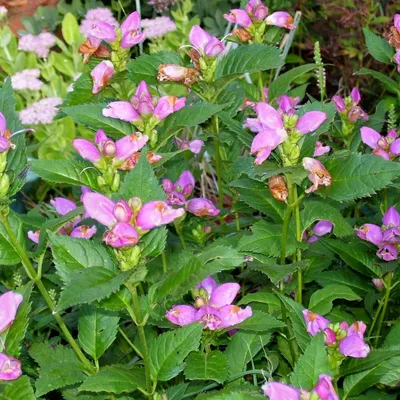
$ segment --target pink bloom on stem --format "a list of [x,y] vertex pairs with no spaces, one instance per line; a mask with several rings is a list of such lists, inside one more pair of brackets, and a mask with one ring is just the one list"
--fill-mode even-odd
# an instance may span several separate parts
[[367,357],[370,351],[370,347],[357,335],[351,335],[346,337],[339,342],[339,352],[344,355],[349,357],[356,358],[363,358]]
[[266,382],[261,388],[266,396],[267,396],[272,400],[300,400],[300,390],[292,386],[288,385],[278,382]]
[[195,180],[193,174],[189,171],[187,170],[182,172],[182,173],[176,182],[175,181],[174,189],[177,190],[182,193],[187,197],[191,195],[193,191],[195,184]]
[[[279,111],[280,111],[285,114],[291,115],[295,113],[295,106],[300,102],[300,98],[298,97],[292,97],[285,95],[280,95],[282,96],[278,97],[276,101],[279,107]],[[266,98],[268,98],[268,91],[267,94]]]
[[373,224],[364,224],[364,225],[357,229],[356,228],[357,235],[358,237],[371,243],[379,246],[382,243],[383,239],[383,235],[381,227],[378,226]]
[[109,23],[108,22],[100,21],[96,21],[92,26],[92,28],[89,35],[97,39],[103,40],[106,42],[111,43],[115,41],[116,40],[116,36],[115,27]]
[[337,95],[336,95],[332,97],[332,100],[335,104],[336,111],[339,113],[342,113],[346,111],[346,106],[344,101],[343,98]]
[[390,244],[386,244],[379,248],[376,254],[379,258],[384,260],[385,261],[392,261],[397,259],[398,257],[398,253],[397,246]]
[[378,132],[371,128],[367,127],[362,127],[360,131],[361,131],[361,138],[363,143],[367,144],[370,148],[375,149],[378,147],[378,143],[379,141],[382,137]]
[[136,221],[137,226],[143,230],[149,230],[162,225],[167,224],[173,221],[178,218],[182,217],[186,212],[182,209],[175,209],[169,206],[166,202],[160,201],[150,201],[142,206],[137,216]]
[[115,204],[112,200],[105,196],[97,193],[91,192],[87,192],[82,197],[82,201],[86,212],[88,216],[96,220],[102,224],[109,227],[113,225],[116,221],[113,211],[115,206]]
[[317,141],[315,147],[314,153],[313,155],[314,157],[321,156],[326,153],[329,153],[331,149],[330,146],[324,146],[323,142]]
[[209,199],[203,198],[196,198],[189,200],[186,204],[186,210],[191,213],[195,215],[200,217],[209,216],[217,216],[220,212]]
[[210,299],[211,296],[214,291],[218,286],[216,281],[210,276],[209,276],[202,281],[196,286],[199,289],[204,289],[206,290],[208,295],[208,299]]
[[19,306],[23,300],[23,296],[21,294],[12,292],[13,291],[8,291],[0,296],[0,335],[11,326],[15,319],[17,312]]
[[6,120],[3,114],[0,111],[0,153],[7,151],[10,147],[10,135],[8,130],[7,129],[7,125]]
[[245,9],[248,14],[252,14],[255,20],[259,21],[263,21],[268,15],[268,8],[259,0],[251,0],[246,4]]
[[114,102],[110,102],[102,111],[103,116],[122,120],[128,122],[135,122],[140,120],[140,116],[129,101],[116,101]]
[[39,243],[40,230],[34,232],[33,231],[29,231],[27,234],[28,238],[32,241],[37,244]]
[[219,328],[222,322],[220,315],[220,312],[216,309],[210,306],[204,305],[206,306],[203,306],[197,311],[196,316],[196,321],[203,323],[204,328],[206,328],[210,330],[214,330]]
[[397,70],[400,74],[400,48],[396,53],[394,57],[394,61],[397,63]]
[[294,20],[292,16],[289,13],[285,12],[279,11],[273,13],[266,18],[266,21],[267,25],[272,25],[284,28],[291,30],[295,28],[293,24]]
[[55,199],[50,200],[51,206],[52,204],[58,214],[62,216],[67,214],[71,211],[76,209],[77,207],[74,201],[59,197],[53,198]]
[[357,87],[354,87],[352,90],[350,95],[354,102],[354,103],[359,104],[359,103],[361,100],[361,96],[359,91]]
[[398,211],[397,211],[395,207],[391,206],[384,215],[382,221],[385,226],[390,228],[391,227],[400,227],[400,215]]
[[125,160],[132,156],[135,153],[142,149],[148,141],[148,135],[139,135],[135,133],[131,135],[127,136],[120,139],[115,142],[116,150],[115,156],[116,160]]
[[312,312],[309,310],[305,309],[303,310],[303,314],[307,327],[307,332],[314,336],[319,332],[325,330],[328,326],[330,322],[327,319],[320,315]]
[[215,57],[224,51],[225,47],[223,43],[217,38],[212,36],[198,25],[194,25],[191,30],[189,35],[189,39],[192,45],[199,51],[201,55],[205,55],[209,57]]
[[394,19],[394,26],[399,33],[400,33],[400,14],[395,14]]
[[22,374],[21,365],[20,361],[3,353],[0,353],[0,381],[10,381],[18,379]]
[[[188,147],[187,148],[194,154],[199,154],[204,144],[205,143],[201,140],[193,140],[188,143]],[[180,145],[182,146],[182,144]],[[182,147],[180,148],[182,149]],[[183,141],[182,142],[183,144]]]
[[128,49],[141,42],[145,41],[145,36],[142,32],[140,28],[141,22],[139,13],[136,11],[129,15],[121,25],[122,40],[121,41],[121,48]]
[[331,232],[333,228],[333,224],[331,221],[327,220],[321,220],[315,224],[313,228],[313,232],[318,236],[323,236]]
[[260,165],[268,158],[272,151],[287,139],[287,133],[283,130],[279,131],[269,130],[264,130],[257,134],[254,138],[252,142],[250,154],[256,154],[256,157],[254,163]]
[[231,304],[237,295],[240,290],[240,285],[236,283],[225,283],[215,288],[212,292],[211,296],[209,300],[211,306],[218,309],[224,306]]
[[364,338],[364,334],[367,328],[367,327],[362,321],[359,321],[355,322],[348,328],[347,333],[348,331],[348,336],[356,335],[360,337],[362,339]]
[[395,156],[399,156],[400,154],[400,139],[396,139],[390,144],[389,151],[391,155]]
[[327,119],[327,115],[323,112],[319,111],[311,111],[307,112],[299,118],[295,127],[296,130],[303,134],[306,134],[314,131],[320,127],[323,122]]
[[179,306],[174,306],[171,310],[167,312],[166,317],[169,321],[180,326],[184,326],[196,322],[196,317],[197,309],[191,306],[185,305],[177,305]]
[[152,114],[154,110],[153,100],[146,82],[145,81],[141,81],[138,86],[136,91],[135,96],[132,97],[131,102],[134,107],[139,113],[142,116],[147,116]]
[[332,377],[329,376],[324,374],[321,374],[316,385],[313,390],[314,393],[315,391],[318,395],[320,400],[340,400],[332,384]]
[[84,225],[83,225],[75,227],[72,231],[71,230],[70,237],[78,238],[89,239],[95,235],[97,231],[97,230],[96,226],[88,227],[90,226]]
[[227,305],[219,309],[220,320],[221,318],[221,323],[219,327],[221,329],[227,328],[239,324],[252,316],[252,310],[250,305],[243,309],[235,305]]
[[186,106],[186,97],[180,98],[176,96],[164,96],[159,99],[157,104],[154,110],[154,116],[160,120],[162,120],[174,112],[175,112]]
[[113,211],[113,213],[117,221],[121,222],[125,222],[128,223],[131,219],[133,215],[132,209],[130,207],[127,201],[126,201],[122,199],[115,204]]
[[333,330],[329,328],[325,328],[323,332],[324,336],[324,341],[325,345],[331,345],[335,343],[336,341],[336,336]]
[[112,229],[108,231],[104,234],[103,239],[107,245],[109,245],[115,248],[122,248],[134,246],[138,243],[139,239],[139,235],[135,228],[129,224],[125,222],[118,222]]
[[244,28],[248,28],[253,24],[252,21],[250,17],[245,10],[239,9],[232,9],[229,14],[224,14],[224,18],[233,24],[236,24]]
[[384,287],[384,283],[382,279],[378,278],[374,278],[373,280],[372,278],[372,282],[377,289],[382,289]]
[[93,80],[93,86],[92,93],[96,94],[99,93],[102,88],[108,85],[109,81],[114,74],[114,67],[111,61],[106,60],[100,63],[92,70],[90,74]]
[[305,157],[302,162],[304,168],[309,172],[308,179],[314,184],[308,189],[304,191],[307,193],[311,193],[317,190],[321,186],[330,186],[332,183],[332,178],[330,174],[321,162],[313,158]]
[[92,143],[89,141],[85,139],[78,139],[80,138],[72,140],[72,145],[82,158],[86,159],[93,163],[97,163],[101,158],[101,154],[97,147]]

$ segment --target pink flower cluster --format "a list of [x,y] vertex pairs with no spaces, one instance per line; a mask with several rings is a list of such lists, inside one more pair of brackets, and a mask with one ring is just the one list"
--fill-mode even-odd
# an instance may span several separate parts
[[189,35],[189,39],[191,44],[195,49],[201,57],[205,56],[213,58],[221,54],[225,49],[224,43],[217,38],[212,36],[198,25],[194,25],[191,30]]
[[[0,335],[8,329],[14,322],[17,312],[19,306],[23,300],[23,296],[21,294],[10,291],[0,295]],[[22,374],[20,361],[4,353],[0,352],[0,381],[10,381],[18,379]]]
[[384,215],[382,219],[382,226],[367,223],[356,229],[358,237],[379,247],[378,248],[376,255],[385,261],[392,261],[398,259],[398,251],[400,244],[400,215],[395,207],[391,206]]
[[305,190],[305,193],[311,193],[319,189],[320,186],[330,186],[332,183],[332,178],[329,172],[320,161],[309,157],[304,157],[302,161],[303,166],[305,170],[309,172],[308,178],[313,184],[311,187]]
[[180,150],[188,149],[194,154],[199,154],[204,144],[205,143],[201,140],[196,140],[188,141],[190,140],[181,139],[175,136],[174,141],[176,145],[177,145]]
[[40,90],[43,84],[43,82],[39,79],[40,75],[40,70],[36,68],[37,69],[27,69],[17,73],[11,77],[12,88],[15,90],[24,90],[26,89],[36,91]]
[[29,34],[22,36],[19,41],[18,49],[29,52],[34,52],[38,57],[43,58],[47,58],[50,52],[50,48],[54,46],[56,42],[56,37],[52,34],[48,32],[43,32],[36,36]]
[[160,16],[162,17],[157,17],[153,19],[143,19],[141,22],[141,26],[143,30],[144,35],[149,39],[156,39],[164,36],[168,33],[176,30],[176,24],[172,19],[167,16]]
[[190,171],[186,170],[180,176],[178,180],[174,183],[168,179],[164,179],[162,183],[165,192],[167,196],[167,201],[169,205],[177,205],[181,206],[184,205],[186,210],[194,215],[202,217],[207,216],[217,216],[220,212],[209,199],[203,198],[195,198],[187,200],[192,194],[194,189],[195,183],[194,177]]
[[19,117],[21,121],[24,125],[50,124],[53,120],[58,111],[57,105],[58,107],[64,101],[58,97],[48,97],[30,105],[19,113]]
[[[79,225],[83,218],[78,217],[73,220],[62,227],[62,228],[57,231],[57,234],[62,235],[69,236],[74,238],[78,238],[89,239],[96,234],[97,230],[95,226],[90,227],[86,225]],[[61,197],[57,197],[50,201],[50,204],[54,207],[57,214],[63,216],[76,209],[77,207],[76,203],[70,200]],[[28,237],[35,243],[39,243],[40,230],[34,231],[36,232],[30,231],[28,233]],[[90,189],[86,189],[82,189],[84,193]]]
[[335,325],[331,324],[329,320],[318,314],[314,313],[306,309],[302,311],[307,327],[307,332],[313,336],[320,332],[323,332],[325,339],[325,344],[332,348],[337,348],[340,354],[347,357],[358,358],[363,358],[367,357],[370,351],[370,347],[364,341],[364,334],[366,330],[366,325],[360,321],[356,322],[349,326],[345,321]]
[[121,199],[116,203],[104,195],[92,192],[87,192],[82,197],[82,201],[87,215],[109,228],[102,237],[107,245],[117,248],[125,248],[135,246],[138,242],[141,235],[150,230],[159,226],[167,224],[184,215],[185,211],[182,209],[174,209],[166,203],[162,201],[151,201],[142,205],[140,199],[134,197],[128,201]]
[[240,9],[232,9],[229,14],[224,14],[225,19],[234,24],[237,24],[243,28],[249,28],[253,25],[264,23],[267,25],[271,25],[294,30],[293,19],[288,12],[278,11],[268,15],[269,11],[267,7],[259,0],[250,0],[246,5],[244,10]]
[[352,89],[350,96],[343,98],[337,95],[333,96],[332,100],[335,104],[336,109],[340,116],[350,123],[355,123],[361,119],[368,120],[368,116],[366,112],[359,106],[361,100],[361,96],[359,91],[356,87]]
[[258,102],[254,107],[258,118],[248,118],[244,126],[257,133],[253,140],[251,147],[251,154],[256,154],[255,164],[261,165],[269,156],[274,149],[287,140],[292,132],[297,132],[303,135],[315,131],[326,120],[327,116],[324,112],[318,111],[310,111],[299,117],[295,113],[295,106],[298,102],[298,99],[283,95],[278,98],[277,102],[279,106],[278,111],[269,104],[264,102]]
[[236,283],[226,283],[218,286],[215,280],[211,277],[208,277],[201,282],[197,286],[193,291],[195,301],[194,306],[184,305],[173,306],[171,310],[167,312],[166,317],[169,321],[177,325],[182,326],[197,322],[201,322],[206,329],[212,330],[229,328],[242,322],[252,316],[252,310],[249,305],[244,309],[231,304],[240,290],[240,285]]
[[312,233],[310,237],[307,239],[307,234],[305,231],[303,234],[303,241],[307,241],[308,243],[312,243],[318,241],[320,236],[324,236],[328,234],[332,231],[333,227],[333,223],[331,221],[327,220],[321,220],[316,223],[312,229]]
[[397,137],[397,133],[395,129],[391,129],[388,133],[386,137],[381,135],[373,129],[368,127],[361,127],[361,138],[364,143],[373,149],[372,154],[379,156],[387,160],[394,159],[400,155],[400,138]]
[[84,18],[81,23],[80,28],[81,33],[86,37],[89,36],[93,26],[98,22],[102,21],[107,23],[117,28],[119,25],[117,21],[114,17],[111,10],[107,8],[99,7],[98,8],[92,9],[87,12]]
[[269,397],[270,400],[307,400],[311,399],[326,400],[340,400],[338,395],[335,390],[332,383],[332,379],[328,374],[320,374],[317,383],[310,393],[303,389],[300,390],[292,386],[278,382],[268,382],[261,387],[265,395]]

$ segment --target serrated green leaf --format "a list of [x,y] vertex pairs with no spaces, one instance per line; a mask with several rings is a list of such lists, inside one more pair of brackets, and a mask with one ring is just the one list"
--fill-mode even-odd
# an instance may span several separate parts
[[117,266],[104,246],[94,241],[83,240],[78,238],[72,238],[68,236],[58,235],[55,233],[49,233],[49,240],[51,244],[51,248],[57,271],[64,283],[69,284],[71,283],[69,273],[75,270],[94,267],[103,267],[110,270],[110,271],[117,272]]
[[32,160],[32,171],[45,180],[52,182],[57,183],[81,186],[87,186],[95,190],[100,190],[97,182],[98,174],[92,167],[92,164],[83,161],[73,160]]
[[81,105],[87,103],[93,102],[95,96],[92,92],[93,84],[93,80],[91,76],[90,77],[90,72],[84,72],[73,84],[73,90],[67,93],[63,101],[62,107],[67,107]]
[[114,118],[104,117],[102,114],[102,110],[107,107],[107,103],[99,103],[97,104],[85,104],[65,107],[61,106],[61,111],[72,118],[76,122],[94,130],[103,129],[108,135],[116,135],[117,137],[121,137],[121,135],[130,135],[134,129],[130,123]]
[[338,284],[327,285],[325,288],[316,291],[311,295],[309,305],[309,309],[318,314],[324,315],[330,312],[333,306],[333,300],[340,299],[345,299],[351,301],[357,301],[362,299],[347,286]]
[[332,185],[319,189],[316,193],[323,197],[328,197],[334,200],[341,201],[353,200],[374,194],[379,190],[387,186],[396,178],[400,175],[400,165],[391,161],[387,161],[380,157],[370,154],[364,155],[351,153],[346,157],[330,157],[325,163],[325,167],[330,173],[332,177]]
[[235,136],[246,148],[250,148],[253,139],[252,135],[247,132],[243,127],[242,123],[234,119],[226,112],[220,112],[218,115],[225,126],[231,133],[235,135]]
[[290,274],[295,272],[300,269],[306,269],[309,265],[308,259],[303,261],[295,263],[282,265],[272,262],[269,264],[256,264],[254,265],[250,264],[250,269],[254,269],[267,275],[272,283],[276,284]]
[[392,59],[394,55],[394,51],[391,45],[386,40],[370,31],[369,29],[363,27],[363,31],[367,47],[369,52],[376,60],[386,64],[390,64]]
[[36,400],[33,389],[30,383],[28,376],[24,375],[14,381],[11,381],[5,384],[4,391],[0,395],[1,400],[22,400],[20,399],[29,400]]
[[231,83],[224,88],[220,93],[217,98],[216,103],[225,105],[228,104],[228,106],[225,106],[225,112],[228,112],[231,116],[235,116],[240,108],[243,104],[245,99],[245,91],[238,81]]
[[178,375],[184,368],[184,360],[190,352],[198,349],[200,343],[200,339],[202,335],[203,327],[201,324],[196,323],[194,324],[188,325],[173,331],[168,332],[161,335],[152,343],[150,350],[151,374],[153,380],[167,381]]
[[361,295],[365,296],[365,294],[371,291],[371,285],[369,284],[363,279],[358,275],[347,269],[337,270],[333,271],[321,272],[318,275],[315,279],[320,285],[325,287],[329,285],[336,284],[346,285],[349,287],[355,292],[361,296]]
[[250,293],[244,296],[237,304],[238,306],[240,305],[252,303],[252,302],[256,303],[260,303],[267,304],[272,307],[274,308],[278,308],[282,305],[281,304],[279,300],[276,296],[276,295],[270,292],[261,291],[254,293]]
[[165,392],[168,397],[168,400],[182,400],[182,396],[184,396],[185,395],[189,385],[189,383],[182,383],[184,384],[180,384],[173,386],[169,387]]
[[265,332],[269,330],[275,330],[279,328],[285,327],[285,323],[267,314],[262,312],[263,311],[254,310],[252,316],[241,323],[235,326],[242,331]]
[[221,351],[213,351],[209,353],[197,352],[193,352],[186,358],[185,378],[191,380],[213,380],[220,383],[224,382],[228,376],[228,362],[226,356]]
[[242,391],[238,390],[238,388],[229,389],[229,388],[220,391],[210,392],[198,395],[194,400],[265,400],[265,396],[261,395],[258,390],[254,390],[250,391],[250,388],[246,388]]
[[128,199],[134,197],[139,197],[143,203],[153,200],[165,200],[165,193],[161,187],[146,156],[146,151],[142,151],[140,158],[134,169],[131,170],[126,176],[118,192],[115,196],[115,198],[124,198]]
[[78,327],[79,333],[78,337],[82,349],[94,359],[98,360],[115,340],[118,330],[119,319],[118,315],[112,312],[101,309],[93,305],[85,305],[81,307],[78,322]]
[[241,46],[229,52],[219,63],[215,75],[215,79],[217,79],[227,75],[257,72],[279,67],[283,62],[279,48],[263,44],[249,44],[251,45]]
[[162,253],[166,245],[167,238],[168,234],[168,231],[166,227],[161,227],[152,230],[144,236],[142,240],[143,246],[143,250],[141,254],[142,257],[156,257]]
[[130,80],[136,83],[138,83],[144,79],[148,84],[152,84],[154,85],[158,83],[157,78],[158,71],[158,67],[162,64],[180,64],[181,62],[180,57],[176,53],[168,52],[162,52],[154,54],[148,55],[143,55],[135,59],[130,61],[128,65],[128,75]]
[[328,356],[324,344],[324,338],[323,334],[318,334],[312,338],[304,353],[296,364],[294,370],[290,376],[291,382],[295,387],[311,390],[314,387],[318,380],[319,375],[323,374],[332,375],[332,371],[328,360]]
[[127,393],[135,391],[138,387],[142,387],[144,383],[145,379],[144,369],[137,367],[131,368],[121,365],[104,366],[97,374],[87,378],[79,388],[79,391],[97,392],[105,392],[118,394],[123,393]]
[[378,71],[373,70],[366,68],[361,68],[361,69],[355,72],[354,75],[369,75],[383,83],[386,89],[391,92],[397,94],[399,94],[400,90],[400,86],[397,82],[386,75]]
[[90,268],[75,270],[70,273],[70,284],[67,285],[62,292],[57,307],[57,312],[74,305],[90,303],[94,301],[99,301],[109,296],[117,291],[131,272],[129,271],[117,274],[103,267],[92,267]]
[[392,327],[390,331],[385,339],[384,345],[381,347],[386,348],[390,348],[390,347],[399,345],[400,329],[400,321],[397,321]]
[[[0,265],[14,265],[20,263],[20,258],[15,249],[10,238],[3,225],[0,222]],[[11,226],[12,230],[16,235],[20,243],[24,244],[25,240],[21,222],[15,213],[11,211],[8,217],[9,222]]]

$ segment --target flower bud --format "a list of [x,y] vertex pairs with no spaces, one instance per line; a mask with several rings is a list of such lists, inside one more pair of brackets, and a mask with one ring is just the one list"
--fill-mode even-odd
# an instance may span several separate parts
[[113,213],[118,222],[129,222],[133,214],[131,209],[129,205],[125,200],[121,199],[115,205],[113,211]]
[[381,136],[378,140],[377,143],[380,148],[385,149],[388,147],[388,142],[386,138]]
[[284,177],[279,175],[275,175],[271,177],[270,177],[268,181],[268,186],[270,191],[275,200],[282,202],[285,202],[288,196],[288,189],[286,185],[286,181]]
[[5,355],[7,354],[0,353],[0,381],[12,381],[18,379],[22,374],[21,366],[21,362],[15,358]]
[[198,308],[198,309],[207,304],[207,302],[203,297],[199,296],[197,298],[196,296],[195,303],[195,307]]
[[6,197],[9,190],[10,184],[9,176],[5,173],[3,173],[0,177],[0,199]]
[[142,206],[142,203],[140,198],[138,197],[132,197],[128,202],[129,206],[135,216],[138,213]]
[[333,330],[329,328],[327,328],[323,331],[324,335],[324,343],[329,346],[330,345],[334,344],[336,341],[336,336]]
[[116,146],[114,141],[110,139],[106,141],[105,141],[102,146],[103,147],[102,151],[105,156],[114,156],[116,152]]
[[380,290],[384,287],[384,284],[382,279],[374,278],[376,279],[372,279],[372,282],[377,289]]

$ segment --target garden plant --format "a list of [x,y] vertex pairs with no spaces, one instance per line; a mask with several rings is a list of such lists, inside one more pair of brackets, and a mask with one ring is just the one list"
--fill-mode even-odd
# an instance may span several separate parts
[[[24,22],[27,30],[15,35],[7,23],[7,8],[0,6],[0,197],[0,398],[10,400],[58,399],[73,400],[184,400],[394,400],[400,397],[400,275],[398,261],[400,246],[400,11],[387,17],[390,27],[380,35],[370,27],[363,28],[366,48],[358,49],[372,60],[354,72],[355,77],[369,77],[372,87],[346,87],[332,96],[327,85],[330,65],[323,60],[323,44],[315,41],[310,62],[297,64],[291,50],[301,25],[301,13],[257,0],[221,4],[223,28],[195,15],[202,5],[189,1],[112,1],[108,8],[97,1],[73,1],[52,9],[43,8]],[[151,10],[151,18],[142,18],[142,8]],[[372,110],[367,96],[379,98]]]

